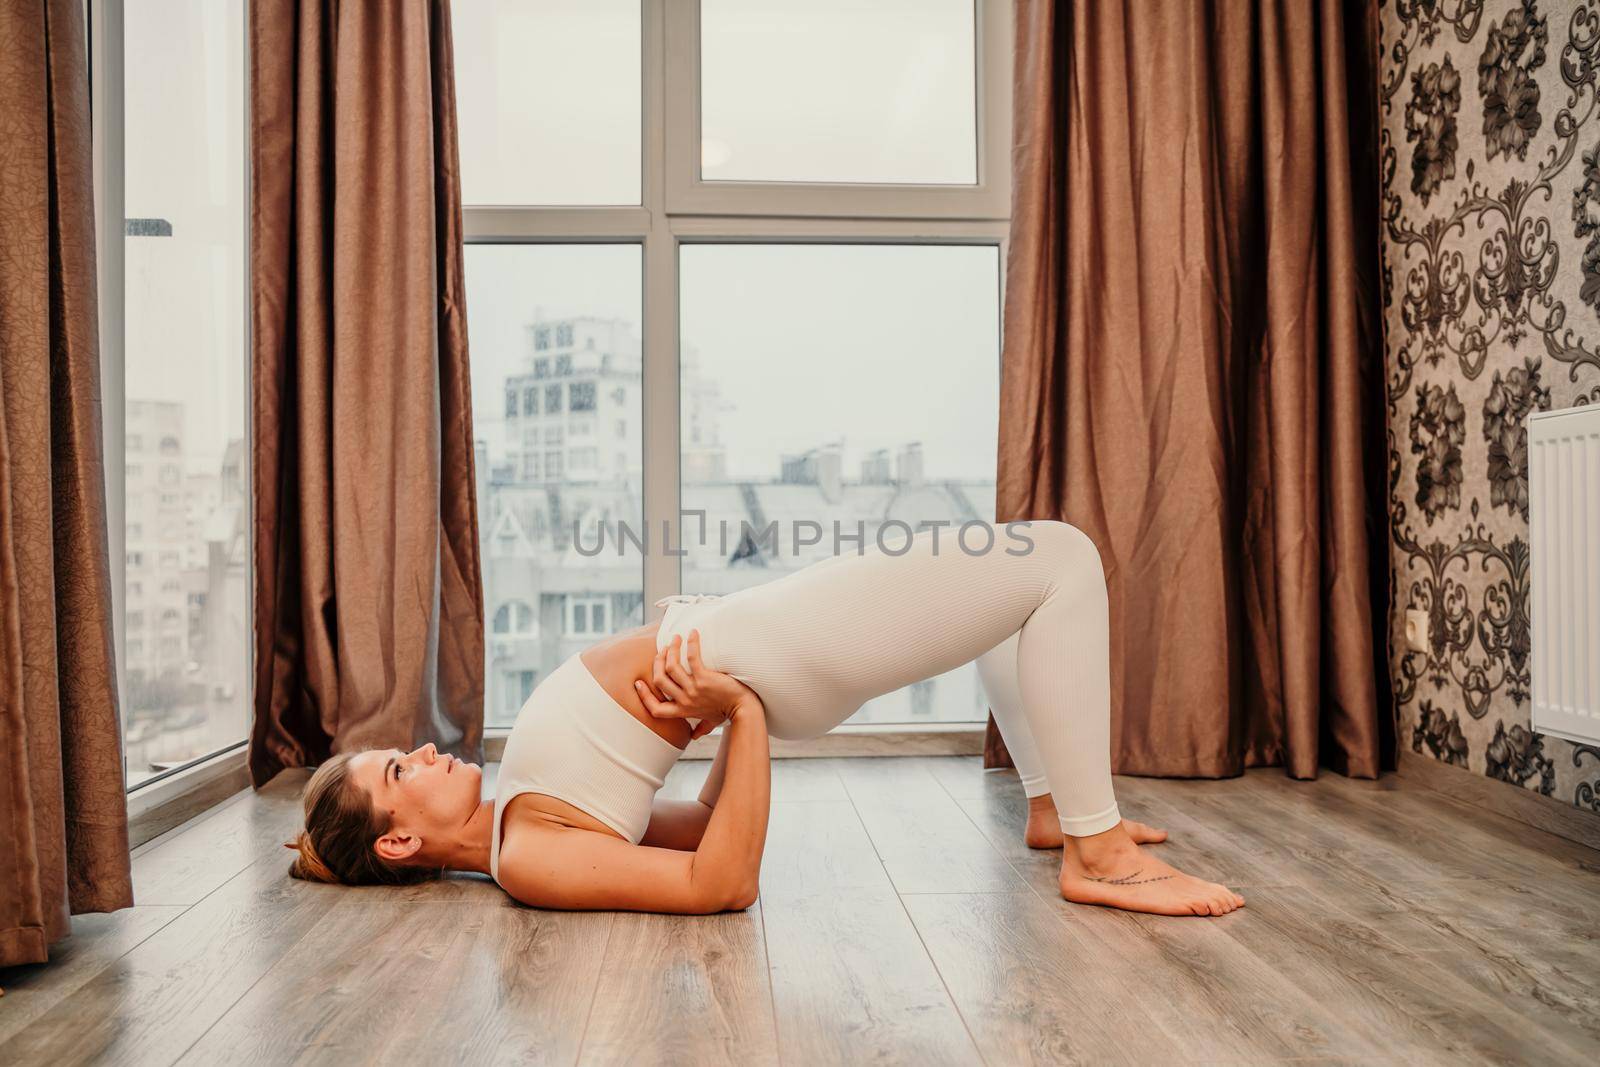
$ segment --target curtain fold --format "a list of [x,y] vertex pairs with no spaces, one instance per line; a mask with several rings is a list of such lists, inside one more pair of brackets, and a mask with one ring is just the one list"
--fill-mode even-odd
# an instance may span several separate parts
[[[1007,272],[997,519],[1060,518],[1082,527],[1098,544],[1108,577],[1112,617],[1113,765],[1117,773],[1213,777],[1278,763],[1293,777],[1314,778],[1319,764],[1365,778],[1393,765],[1394,730],[1386,667],[1388,584],[1382,560],[1385,434],[1375,308],[1376,172],[1373,163],[1372,62],[1365,11],[1337,0],[1229,4],[1022,0],[1016,5],[1012,230]],[[991,719],[985,765],[1008,764]]]
[[50,945],[70,933],[70,914],[122,909],[133,904],[112,629],[112,609],[101,422],[90,106],[83,9],[78,0],[25,0],[0,5],[0,275],[0,967],[46,961]]
[[313,765],[340,751],[435,742],[467,759],[481,760],[484,635],[464,294],[460,193],[449,6],[446,0],[351,4],[328,0],[256,0],[251,4],[253,448],[256,672],[249,768],[257,786],[285,767]]

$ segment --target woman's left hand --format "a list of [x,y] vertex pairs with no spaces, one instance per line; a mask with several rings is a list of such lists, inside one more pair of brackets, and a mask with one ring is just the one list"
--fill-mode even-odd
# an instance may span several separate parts
[[681,635],[674,635],[672,641],[657,652],[652,669],[651,685],[636,679],[635,685],[648,712],[658,718],[700,719],[692,730],[691,739],[703,736],[728,719],[742,703],[756,696],[753,690],[731,676],[706,666],[701,659],[699,632],[695,629],[690,631],[686,646]]

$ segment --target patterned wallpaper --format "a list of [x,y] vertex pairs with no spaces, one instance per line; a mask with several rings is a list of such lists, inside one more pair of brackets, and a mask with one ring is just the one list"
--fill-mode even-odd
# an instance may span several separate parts
[[[1526,413],[1600,401],[1600,0],[1380,0],[1382,285],[1388,391],[1392,663],[1401,743],[1418,752],[1600,813],[1600,749],[1530,731],[1529,574]],[[1403,634],[1407,609],[1427,611],[1429,652],[1410,651]]]

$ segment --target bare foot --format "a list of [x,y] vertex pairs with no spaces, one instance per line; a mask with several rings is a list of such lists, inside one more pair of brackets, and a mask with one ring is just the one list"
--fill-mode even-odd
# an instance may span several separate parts
[[1220,916],[1246,904],[1244,898],[1225,887],[1180,872],[1141,847],[1121,826],[1092,837],[1071,839],[1064,851],[1059,883],[1063,898],[1076,903],[1113,907],[1131,911],[1180,916]]
[[[1025,842],[1031,849],[1055,849],[1063,847],[1064,836],[1061,830],[1057,813],[1050,794],[1029,799],[1029,815],[1025,833]],[[1134,842],[1142,844],[1164,842],[1168,836],[1167,831],[1132,820],[1124,819],[1121,825]]]

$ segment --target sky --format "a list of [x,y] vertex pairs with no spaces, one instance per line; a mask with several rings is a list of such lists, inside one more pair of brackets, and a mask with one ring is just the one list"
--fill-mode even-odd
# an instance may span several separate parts
[[[732,473],[759,478],[776,471],[778,455],[844,436],[846,476],[854,476],[864,450],[922,440],[928,471],[938,477],[993,477],[997,404],[999,251],[992,247],[741,245],[688,245],[681,254],[681,335],[728,400],[721,429]],[[246,266],[243,0],[138,0],[129,4],[125,26],[126,214],[171,221],[173,236],[127,239],[127,396],[180,400],[186,406],[186,448],[192,468],[213,470],[228,439],[244,435]],[[703,0],[705,168],[708,178],[971,182],[975,171],[971,0],[791,0]],[[640,30],[638,0],[458,0],[453,9],[464,192],[468,203],[639,203]],[[534,318],[589,314],[641,322],[642,263],[638,245],[479,246],[467,254],[469,334],[479,435],[494,437],[506,375],[520,371]]]

